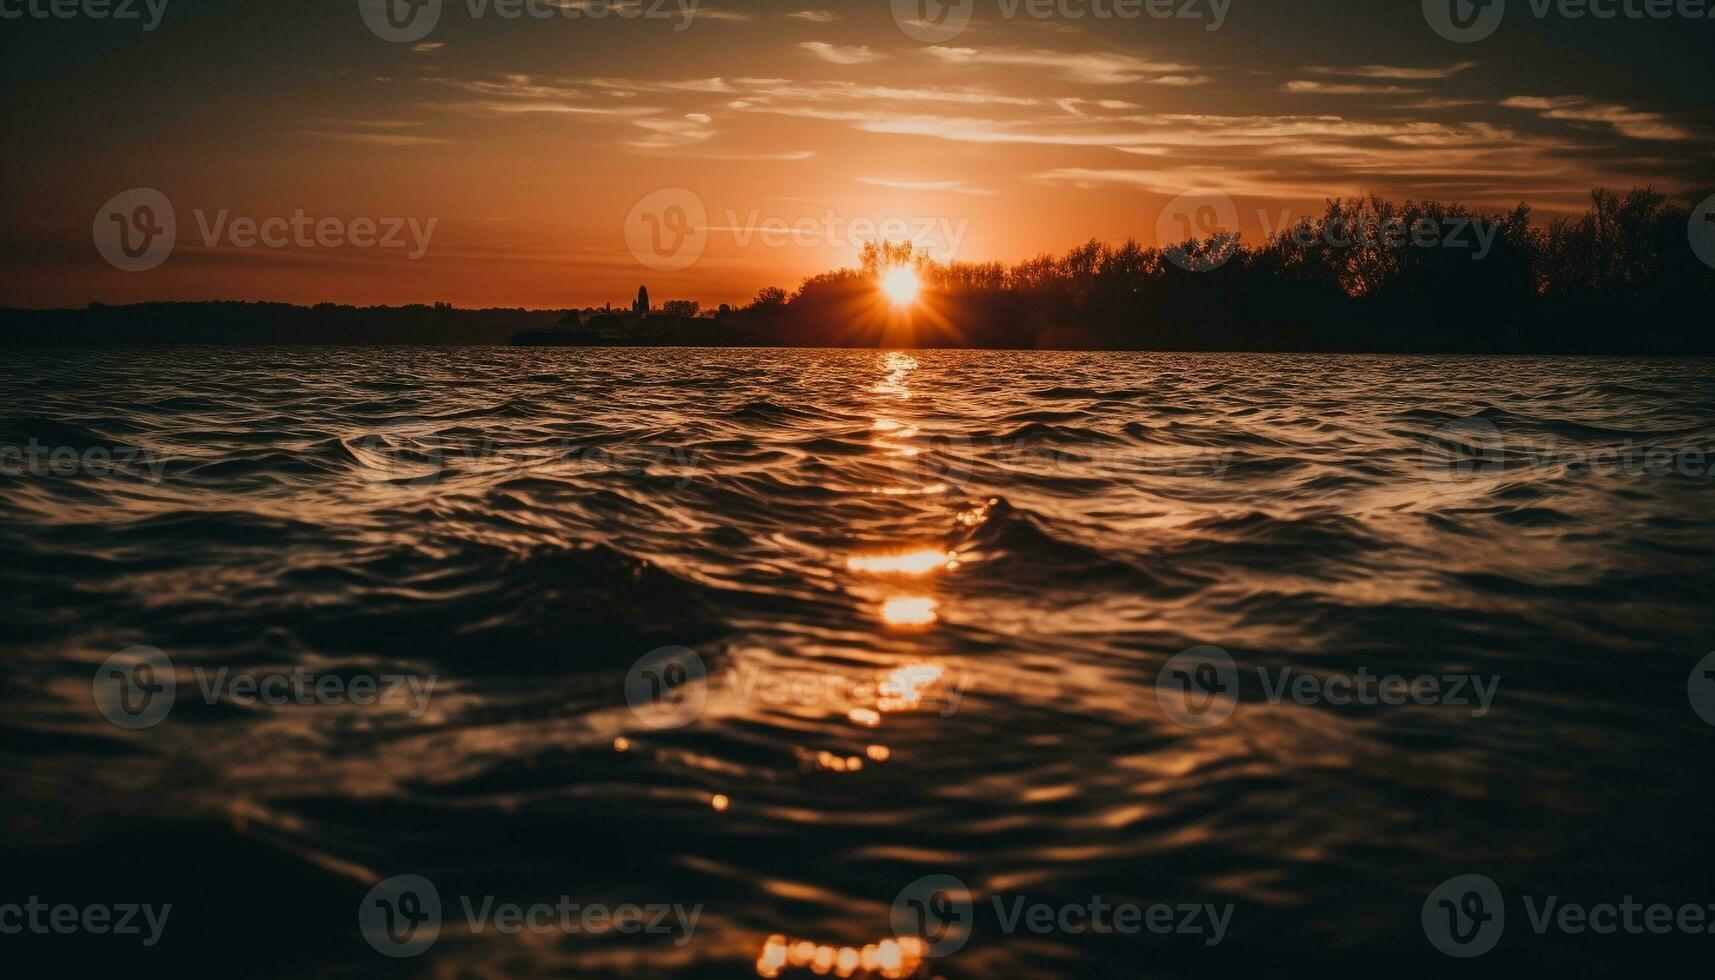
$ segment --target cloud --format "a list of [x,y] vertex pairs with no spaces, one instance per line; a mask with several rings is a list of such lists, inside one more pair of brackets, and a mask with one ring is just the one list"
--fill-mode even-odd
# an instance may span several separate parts
[[871,185],[900,190],[951,193],[973,196],[993,196],[998,192],[981,188],[967,187],[961,180],[933,181],[915,181],[880,178],[858,177],[857,181]]
[[423,123],[417,121],[382,119],[323,119],[313,121],[318,128],[299,131],[299,135],[363,145],[387,147],[411,147],[444,144],[450,141],[442,138],[410,134],[401,131],[423,127]]
[[432,52],[440,49],[445,46],[443,42],[423,42],[413,46],[411,51],[421,53]]
[[815,151],[803,150],[798,151],[764,152],[712,152],[687,155],[691,158],[724,161],[767,161],[790,162],[808,160],[816,156]]
[[820,24],[834,21],[838,19],[838,15],[828,10],[817,10],[813,9],[792,12],[785,15],[790,18],[798,19]]
[[1480,105],[1484,104],[1482,100],[1432,97],[1398,106],[1401,110],[1421,110],[1426,111],[1452,109]]
[[748,22],[754,19],[752,14],[733,11],[707,6],[699,6],[687,11],[687,19],[699,19],[715,21],[740,22]]
[[626,141],[629,146],[647,149],[667,149],[705,141],[717,134],[711,127],[712,117],[701,113],[690,113],[678,118],[647,118],[633,120],[633,125],[650,131],[653,135],[641,140]]
[[1068,80],[1099,85],[1128,84],[1145,80],[1146,76],[1196,71],[1195,66],[1152,61],[1128,55],[1096,52],[1082,53],[1066,53],[1044,50],[959,48],[937,46],[924,49],[928,54],[950,64],[965,66],[1015,66],[1045,68]]
[[1147,80],[1147,84],[1174,87],[1195,87],[1211,83],[1215,80],[1209,76],[1165,75]]
[[1054,104],[1071,115],[1082,116],[1087,115],[1079,106],[1090,106],[1098,108],[1113,110],[1125,110],[1142,108],[1138,104],[1119,100],[1091,100],[1072,97],[1068,98],[1055,99]]
[[1404,80],[1435,80],[1446,79],[1475,67],[1478,63],[1468,61],[1437,68],[1414,68],[1374,65],[1347,67],[1305,67],[1303,71],[1312,74],[1377,79]]
[[1624,136],[1642,140],[1673,141],[1690,140],[1696,138],[1693,132],[1668,120],[1660,113],[1644,112],[1613,104],[1594,103],[1584,97],[1568,96],[1546,98],[1515,95],[1499,103],[1502,107],[1537,111],[1542,118],[1608,124]]
[[1217,190],[1231,195],[1293,198],[1326,194],[1342,196],[1360,193],[1357,184],[1335,182],[1323,179],[1308,183],[1280,179],[1264,171],[1224,167],[1183,167],[1158,170],[1059,168],[1031,175],[1031,180],[1045,185],[1066,184],[1088,189],[1104,185],[1119,184],[1162,195],[1176,195],[1194,190]]
[[825,61],[841,65],[854,65],[871,63],[885,59],[888,56],[876,52],[867,46],[840,46],[818,41],[800,42],[799,47],[808,51]]
[[1336,83],[1331,84],[1307,80],[1292,80],[1282,86],[1282,91],[1294,94],[1313,94],[1347,96],[1354,95],[1401,95],[1422,93],[1424,89],[1395,86]]
[[414,147],[449,143],[447,139],[396,133],[368,132],[347,132],[328,130],[302,130],[301,135],[356,144],[386,147]]
[[588,84],[595,88],[620,91],[661,93],[696,92],[740,96],[747,108],[763,112],[773,101],[812,102],[855,102],[870,106],[877,102],[921,102],[976,105],[1029,107],[1043,104],[1039,98],[1007,95],[981,86],[950,86],[907,88],[893,86],[860,84],[847,81],[823,81],[803,82],[786,79],[740,78],[729,79],[714,78],[679,81],[650,81],[605,78],[591,80]]

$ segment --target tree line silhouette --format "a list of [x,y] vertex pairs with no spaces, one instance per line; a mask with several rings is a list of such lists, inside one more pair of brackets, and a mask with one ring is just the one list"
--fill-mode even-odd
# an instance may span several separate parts
[[[867,244],[859,266],[810,277],[793,293],[768,288],[737,315],[773,344],[813,346],[891,345],[1216,350],[1715,354],[1709,324],[1715,272],[1692,248],[1692,209],[1648,188],[1623,192],[1594,190],[1588,212],[1533,225],[1528,206],[1493,214],[1433,201],[1390,202],[1375,196],[1328,202],[1321,216],[1302,219],[1251,247],[1229,232],[1158,248],[1091,241],[1059,256],[1045,255],[1013,265],[933,262],[905,243]],[[900,264],[913,265],[925,287],[920,308],[901,312],[876,303],[874,282],[882,270]]]

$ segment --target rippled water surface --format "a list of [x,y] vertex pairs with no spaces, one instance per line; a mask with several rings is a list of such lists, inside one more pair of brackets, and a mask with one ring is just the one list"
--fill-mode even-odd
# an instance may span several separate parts
[[[963,977],[1225,976],[1317,965],[1398,973],[1460,969],[1425,941],[1423,898],[1453,874],[1485,873],[1507,893],[1715,902],[1710,729],[1687,704],[1687,670],[1715,645],[1715,484],[1692,451],[1715,448],[1715,368],[1710,362],[868,351],[195,349],[15,352],[0,386],[1,446],[73,452],[9,460],[0,512],[7,682],[0,694],[7,895],[174,903],[164,940],[150,951],[85,940],[47,948],[204,975],[811,976],[858,956],[849,974]],[[511,901],[701,905],[691,935],[504,935],[456,922],[457,894]],[[994,918],[993,897],[1049,903],[1231,904],[1225,937],[1007,932]],[[1498,682],[1492,705],[1272,703],[1260,676],[1473,675]],[[264,704],[200,694],[196,676],[230,673],[432,678],[425,702]],[[419,957],[381,957],[360,938],[357,910],[372,885],[399,873],[432,879],[449,911],[438,942]],[[956,876],[978,904],[965,947],[919,968],[907,950],[862,951],[895,935],[894,899],[932,873]],[[136,644],[170,657],[179,697],[159,725],[128,731],[105,720],[91,697],[98,664]],[[1237,705],[1224,723],[1193,728],[1156,682],[1169,657],[1207,644],[1237,663]],[[1534,939],[1518,914],[1497,954],[1576,969],[1655,952],[1626,937]]]

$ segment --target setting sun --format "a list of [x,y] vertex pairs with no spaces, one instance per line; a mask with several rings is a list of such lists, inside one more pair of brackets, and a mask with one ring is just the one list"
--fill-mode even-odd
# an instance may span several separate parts
[[910,266],[898,265],[887,270],[880,279],[880,289],[890,302],[897,306],[908,306],[916,300],[922,286],[915,271]]

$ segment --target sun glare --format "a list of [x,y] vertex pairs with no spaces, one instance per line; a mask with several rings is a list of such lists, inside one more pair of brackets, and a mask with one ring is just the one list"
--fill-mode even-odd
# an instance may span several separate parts
[[894,305],[903,307],[911,304],[917,299],[921,286],[919,278],[911,267],[904,265],[898,265],[887,270],[880,279],[880,288],[883,293]]

